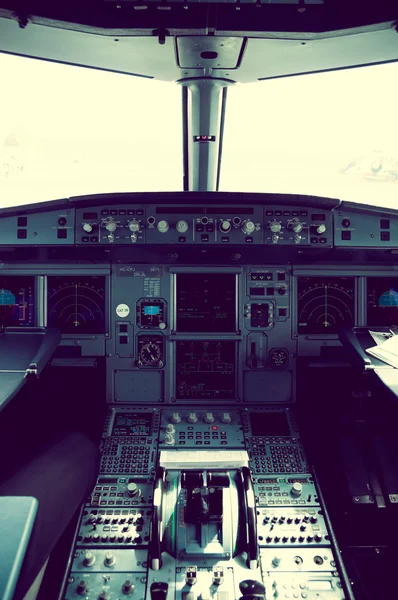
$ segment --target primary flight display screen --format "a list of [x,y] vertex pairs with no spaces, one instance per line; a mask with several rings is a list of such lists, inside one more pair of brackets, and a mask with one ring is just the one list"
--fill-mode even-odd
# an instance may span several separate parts
[[236,275],[231,273],[213,273],[209,274],[199,273],[182,273],[177,275],[177,332],[234,332],[236,328]]
[[215,399],[233,399],[235,395],[235,372],[236,350],[235,341],[187,341],[176,341],[176,399],[192,399],[196,400]]
[[137,436],[142,437],[150,437],[152,430],[152,413],[116,413],[112,431],[112,436],[119,437],[133,437]]
[[367,325],[387,326],[398,325],[398,277],[369,277],[367,280]]
[[355,315],[355,279],[351,277],[298,277],[298,333],[315,334],[336,334],[343,327],[353,326]]
[[280,412],[272,413],[266,413],[254,412],[249,414],[249,415],[252,436],[278,437],[290,436],[290,431],[288,421],[285,413]]
[[34,325],[34,276],[0,276],[0,330],[10,326],[29,326]]

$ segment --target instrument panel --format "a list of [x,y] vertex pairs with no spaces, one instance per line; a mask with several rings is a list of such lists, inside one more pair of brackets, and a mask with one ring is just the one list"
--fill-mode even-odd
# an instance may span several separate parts
[[90,275],[87,265],[82,274],[68,275],[64,265],[59,267],[63,275],[39,271],[36,276],[13,274],[2,277],[1,328],[16,324],[59,328],[63,336],[57,357],[106,356],[106,397],[108,403],[148,404],[152,402],[175,403],[265,403],[294,401],[297,356],[319,356],[325,346],[339,346],[338,335],[340,328],[369,324],[394,326],[397,322],[398,278],[385,272],[377,276],[375,270],[359,267],[358,275],[351,274],[356,270],[333,265],[329,275],[327,266],[321,271],[318,265],[312,269],[287,265],[236,266],[221,271],[220,267],[169,266],[161,263],[156,265],[122,264],[113,270],[101,267],[101,275]]

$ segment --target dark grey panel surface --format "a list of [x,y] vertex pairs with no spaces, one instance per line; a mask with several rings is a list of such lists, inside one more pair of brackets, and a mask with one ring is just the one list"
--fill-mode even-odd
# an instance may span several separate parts
[[120,371],[115,373],[114,381],[115,389],[115,401],[120,402],[135,403],[139,405],[146,404],[152,404],[163,400],[163,371]]

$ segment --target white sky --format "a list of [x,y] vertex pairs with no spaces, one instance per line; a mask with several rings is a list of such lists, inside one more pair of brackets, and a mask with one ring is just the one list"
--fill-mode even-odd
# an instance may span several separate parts
[[[161,82],[0,54],[2,81],[0,132],[0,207],[79,194],[118,191],[163,191],[182,190],[181,89],[178,84]],[[220,189],[237,191],[287,192],[317,194],[389,206],[398,206],[398,120],[396,116],[398,67],[397,63],[386,65],[275,80],[253,84],[239,85],[229,89]]]

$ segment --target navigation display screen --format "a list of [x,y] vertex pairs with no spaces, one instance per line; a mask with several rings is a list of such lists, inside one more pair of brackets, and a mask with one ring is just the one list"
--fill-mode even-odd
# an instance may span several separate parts
[[105,332],[105,277],[101,276],[49,276],[48,281],[48,326],[59,328],[62,333],[71,334],[101,334]]
[[150,437],[152,430],[152,413],[116,413],[112,431],[112,436],[119,437],[131,437],[135,436],[146,437]]
[[387,326],[398,325],[398,277],[374,277],[367,279],[367,325]]
[[182,332],[234,332],[236,328],[236,276],[232,273],[190,274],[177,274],[177,331]]
[[34,276],[0,276],[0,330],[10,326],[14,327],[21,326],[30,326],[34,325]]
[[249,414],[252,435],[255,436],[276,437],[290,436],[290,431],[288,421],[284,412],[276,413],[266,413],[254,412]]
[[235,367],[236,347],[234,341],[177,341],[176,346],[176,399],[233,399],[235,395]]
[[355,279],[351,277],[298,277],[298,334],[337,334],[341,328],[353,326],[355,321]]

